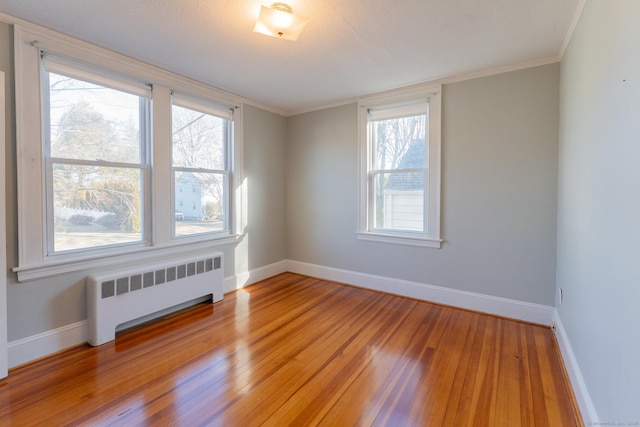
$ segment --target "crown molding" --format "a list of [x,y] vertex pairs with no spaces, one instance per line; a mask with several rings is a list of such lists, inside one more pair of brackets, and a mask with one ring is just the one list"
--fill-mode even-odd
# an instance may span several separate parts
[[572,38],[585,6],[587,0],[580,0],[577,7],[573,18],[564,40],[560,50],[559,56],[558,57],[560,62],[562,60]]

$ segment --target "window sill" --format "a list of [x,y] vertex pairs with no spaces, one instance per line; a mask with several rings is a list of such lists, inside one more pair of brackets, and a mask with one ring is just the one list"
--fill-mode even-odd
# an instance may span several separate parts
[[405,235],[393,234],[386,234],[367,232],[357,232],[357,238],[361,240],[409,246],[426,247],[440,249],[443,241],[439,239],[433,239],[417,237]]
[[59,259],[45,261],[42,265],[24,266],[14,267],[13,271],[17,273],[18,282],[22,282],[55,276],[83,270],[89,270],[113,266],[131,261],[134,254],[136,261],[141,261],[174,255],[178,256],[191,252],[229,244],[234,244],[243,238],[245,234],[240,234],[217,239],[186,242],[175,241],[171,245],[139,247],[124,251],[120,250],[116,253],[106,254],[94,254],[81,259],[77,258],[64,260]]

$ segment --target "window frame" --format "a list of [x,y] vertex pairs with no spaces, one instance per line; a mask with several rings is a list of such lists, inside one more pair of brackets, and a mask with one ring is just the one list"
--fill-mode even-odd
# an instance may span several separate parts
[[[175,175],[177,171],[185,172],[215,174],[222,175],[226,196],[223,202],[224,210],[224,225],[223,230],[179,235],[176,232],[175,214],[172,221],[172,239],[177,240],[192,239],[230,235],[234,220],[231,218],[233,193],[231,184],[233,180],[233,151],[234,131],[233,127],[235,108],[228,108],[187,94],[172,92],[171,102],[172,114],[174,105],[186,109],[203,113],[226,120],[225,139],[223,143],[224,154],[223,169],[213,169],[193,168],[175,165],[173,161],[173,138],[171,142],[172,153],[171,158],[171,190],[172,204],[175,209],[175,199],[176,195],[175,186]],[[192,193],[196,192],[196,188],[192,186]],[[182,185],[179,190],[182,194]]]
[[[246,192],[242,169],[242,98],[184,77],[76,39],[36,26],[17,23],[14,28],[14,44],[16,79],[16,116],[18,215],[18,266],[13,269],[21,282],[75,271],[99,268],[130,261],[133,253],[140,260],[187,253],[236,242],[244,236],[246,224]],[[149,190],[145,197],[150,215],[145,225],[149,227],[146,238],[137,243],[66,252],[50,256],[47,251],[47,233],[45,162],[43,138],[45,125],[42,106],[42,52],[64,58],[71,64],[81,64],[83,71],[104,73],[108,76],[120,76],[135,82],[147,84],[152,87],[150,127],[151,142],[147,155],[149,159]],[[229,231],[222,235],[201,234],[178,239],[173,238],[172,222],[175,215],[174,197],[167,197],[167,188],[171,188],[171,94],[173,90],[188,94],[198,94],[198,98],[235,110],[232,124],[233,140],[230,152],[231,159]]]
[[[441,95],[442,89],[440,85],[422,85],[388,92],[363,98],[358,103],[358,148],[359,152],[358,223],[357,238],[361,240],[394,244],[435,248],[441,248],[442,242],[440,228],[441,160]],[[374,151],[371,145],[369,110],[380,111],[397,109],[427,101],[429,105],[428,114],[428,159],[426,180],[429,186],[425,188],[424,213],[425,226],[423,231],[399,230],[376,228],[373,223],[373,193]]]
[[[84,64],[41,52],[40,70],[41,82],[41,110],[43,123],[42,137],[44,164],[43,179],[45,187],[44,207],[45,223],[45,242],[44,255],[52,260],[74,258],[74,254],[100,252],[124,246],[139,246],[148,244],[151,232],[151,173],[151,130],[150,126],[151,104],[153,98],[152,87],[146,83],[129,81],[126,77],[102,70],[92,70]],[[140,201],[142,226],[140,240],[131,242],[59,251],[55,251],[54,244],[55,237],[53,211],[53,167],[57,164],[137,169],[141,171],[141,196]],[[139,114],[140,122],[139,161],[136,163],[106,160],[93,160],[53,157],[51,151],[50,118],[50,93],[49,76],[50,72],[56,74],[119,91],[144,99],[144,107],[140,106]]]

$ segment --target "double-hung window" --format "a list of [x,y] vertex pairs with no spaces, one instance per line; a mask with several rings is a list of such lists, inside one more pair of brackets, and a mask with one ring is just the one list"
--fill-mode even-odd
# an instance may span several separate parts
[[[173,192],[175,211],[174,222],[174,236],[179,237],[205,233],[229,233],[229,221],[231,155],[230,150],[233,131],[233,109],[226,109],[191,98],[174,94],[172,98],[172,156]],[[181,191],[184,187],[189,191]]]
[[148,207],[146,201],[149,186],[148,131],[151,93],[149,85],[133,82],[93,70],[86,70],[81,66],[50,55],[43,55],[43,147],[45,166],[46,253],[50,256],[70,251],[86,250],[99,247],[143,242],[148,239]]
[[91,270],[139,260],[188,254],[235,242],[241,237],[245,226],[245,183],[242,173],[242,99],[211,87],[80,41],[69,43],[69,39],[35,28],[19,26],[15,28],[17,165],[19,266],[14,268],[20,281],[83,270]]
[[359,103],[360,127],[360,211],[359,238],[367,240],[432,247],[440,247],[439,219],[440,215],[440,87],[433,87],[421,90],[367,98]]

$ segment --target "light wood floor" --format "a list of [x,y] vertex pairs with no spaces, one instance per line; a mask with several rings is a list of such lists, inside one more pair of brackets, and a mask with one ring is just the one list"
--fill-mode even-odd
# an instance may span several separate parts
[[286,273],[226,296],[220,304],[203,303],[164,319],[119,334],[116,341],[96,348],[81,346],[10,372],[10,377],[0,383],[0,425],[109,425],[330,426],[459,426],[472,425],[501,426],[580,426],[551,329]]

